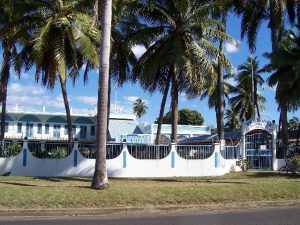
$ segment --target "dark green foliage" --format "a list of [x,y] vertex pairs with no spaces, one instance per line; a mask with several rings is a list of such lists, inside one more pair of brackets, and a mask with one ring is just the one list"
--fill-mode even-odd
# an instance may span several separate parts
[[[190,110],[185,108],[178,111],[179,116],[178,123],[178,124],[183,125],[203,125],[204,121],[202,114],[195,110]],[[171,124],[172,122],[172,117],[171,112],[169,112],[164,116],[163,120],[163,123],[166,124]],[[157,121],[156,122],[157,124]]]

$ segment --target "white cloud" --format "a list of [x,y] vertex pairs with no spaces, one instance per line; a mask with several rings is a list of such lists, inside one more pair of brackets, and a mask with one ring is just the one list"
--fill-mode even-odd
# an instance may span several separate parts
[[97,105],[97,96],[78,96],[73,98],[84,104],[87,104],[93,106]]
[[226,42],[225,45],[225,51],[228,53],[234,53],[239,51],[239,48],[236,46],[238,45],[230,42]]
[[238,83],[234,78],[230,78],[225,81],[235,87],[239,84]]
[[179,96],[180,96],[180,100],[184,102],[188,101],[187,100],[187,97],[185,93],[180,93]]
[[32,84],[23,85],[19,83],[11,83],[8,87],[8,92],[12,94],[22,93],[24,96],[24,94],[39,95],[44,93],[44,89],[43,88],[38,86],[39,85],[30,85]]
[[132,103],[136,102],[136,100],[140,97],[134,96],[123,96],[124,99],[129,102]]
[[146,52],[146,48],[142,45],[136,45],[132,47],[132,50],[136,57],[139,58]]

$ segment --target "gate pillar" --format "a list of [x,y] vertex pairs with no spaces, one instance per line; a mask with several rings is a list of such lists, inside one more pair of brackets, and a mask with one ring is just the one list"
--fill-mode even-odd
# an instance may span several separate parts
[[243,161],[246,157],[246,137],[245,139],[246,131],[246,125],[245,121],[242,121],[241,128],[241,153],[240,155],[242,160],[243,158]]
[[277,130],[275,122],[275,120],[273,120],[272,123],[272,169],[274,170],[278,170],[278,164],[276,156],[277,152],[277,147],[276,143],[277,139]]

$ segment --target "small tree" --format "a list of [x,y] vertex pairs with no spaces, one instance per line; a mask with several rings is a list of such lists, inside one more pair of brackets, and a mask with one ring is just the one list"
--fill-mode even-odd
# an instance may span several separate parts
[[144,115],[145,115],[148,108],[146,105],[145,101],[142,100],[144,99],[138,98],[134,104],[133,111],[135,115],[139,118],[140,118]]

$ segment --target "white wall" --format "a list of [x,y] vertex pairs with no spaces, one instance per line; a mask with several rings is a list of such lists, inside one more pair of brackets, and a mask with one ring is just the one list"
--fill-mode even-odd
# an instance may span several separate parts
[[[126,146],[123,149],[120,155],[116,159],[107,160],[107,169],[109,177],[163,177],[186,176],[219,176],[230,172],[232,166],[235,166],[237,160],[225,160],[219,155],[219,164],[216,163],[216,154],[219,154],[219,145],[215,147],[215,151],[209,158],[201,160],[187,160],[180,157],[175,150],[174,144],[170,153],[166,158],[157,160],[141,160],[133,158],[129,153]],[[43,177],[52,176],[93,176],[95,161],[94,159],[88,159],[81,155],[76,146],[68,157],[61,159],[39,159],[31,155],[31,153],[27,150],[25,145],[21,152],[17,156],[8,158],[0,158],[0,175],[10,171],[12,175],[19,176],[34,176]],[[74,160],[77,162],[74,165]]]

